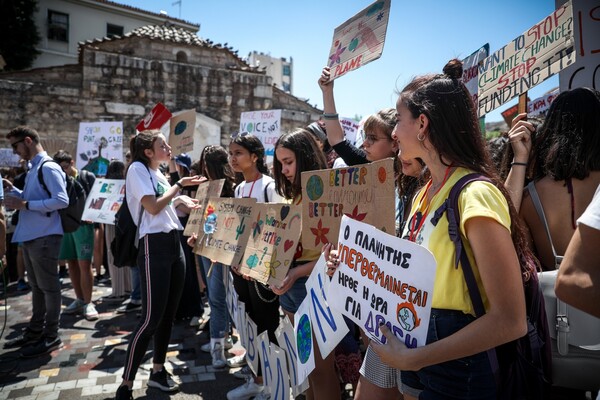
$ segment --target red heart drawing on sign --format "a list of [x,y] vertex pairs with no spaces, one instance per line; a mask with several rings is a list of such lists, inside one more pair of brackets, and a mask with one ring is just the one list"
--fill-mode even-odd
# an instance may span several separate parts
[[286,240],[284,244],[284,252],[287,252],[294,244],[295,243],[291,240]]

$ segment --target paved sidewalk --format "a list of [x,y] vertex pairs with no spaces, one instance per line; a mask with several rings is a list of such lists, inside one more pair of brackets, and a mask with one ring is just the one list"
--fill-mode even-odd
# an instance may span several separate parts
[[[63,343],[62,348],[47,355],[32,359],[18,358],[18,351],[1,349],[5,342],[15,337],[28,323],[31,310],[31,292],[17,292],[14,284],[9,286],[7,302],[4,293],[0,295],[0,399],[69,400],[73,399],[88,400],[112,399],[121,380],[128,338],[138,321],[135,313],[119,314],[114,312],[118,304],[102,303],[99,299],[111,293],[109,287],[94,286],[93,299],[98,299],[95,303],[100,315],[98,321],[86,321],[82,316],[61,315],[60,332]],[[145,357],[134,384],[134,399],[225,399],[227,391],[243,383],[231,375],[238,369],[212,370],[210,355],[199,350],[200,346],[209,341],[208,331],[201,331],[189,326],[189,321],[176,321],[171,338],[171,348],[167,356],[167,367],[182,382],[180,392],[169,395],[146,386],[152,357],[151,346]],[[63,280],[63,308],[75,298],[67,278]],[[242,350],[237,343],[228,355],[241,354]]]

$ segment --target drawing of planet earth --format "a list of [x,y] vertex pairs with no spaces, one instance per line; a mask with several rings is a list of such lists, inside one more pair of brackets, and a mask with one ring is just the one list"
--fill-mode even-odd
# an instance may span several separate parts
[[297,338],[297,344],[298,356],[302,364],[305,364],[308,360],[310,356],[312,349],[312,334],[310,321],[307,314],[303,314],[298,323]]

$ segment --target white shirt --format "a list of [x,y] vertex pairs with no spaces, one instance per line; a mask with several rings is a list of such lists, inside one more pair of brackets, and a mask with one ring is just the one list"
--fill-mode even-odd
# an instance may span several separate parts
[[[250,182],[242,181],[235,189],[235,198],[255,198],[259,202],[268,203],[266,202],[275,203],[283,203],[283,197],[276,192],[274,179],[266,175],[262,175],[258,180]],[[265,200],[265,186],[267,197]]]
[[[141,206],[141,200],[144,196],[149,195],[155,196],[158,192],[159,197],[171,187],[163,174],[157,170],[145,167],[141,162],[134,162],[129,167],[126,178],[126,194],[128,206],[135,224],[137,225],[139,218]],[[183,229],[176,214],[172,201],[156,215],[152,215],[144,209],[139,230],[139,239],[150,233],[158,233],[162,232],[167,233],[174,229],[181,230]]]
[[580,217],[577,221],[579,225],[580,223],[584,224],[597,230],[600,230],[600,185],[596,191],[594,196],[591,202],[588,206],[585,211]]

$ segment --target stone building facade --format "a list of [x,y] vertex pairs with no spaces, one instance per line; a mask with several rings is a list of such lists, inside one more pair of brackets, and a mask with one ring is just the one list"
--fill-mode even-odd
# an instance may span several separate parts
[[321,112],[304,101],[273,87],[271,78],[261,69],[251,67],[230,48],[204,40],[192,33],[169,25],[150,25],[139,28],[120,37],[102,39],[79,43],[79,64],[0,74],[0,147],[8,147],[5,134],[16,125],[26,124],[38,129],[51,152],[56,145],[73,151],[77,141],[79,123],[89,121],[123,121],[125,139],[135,132],[135,126],[158,102],[162,102],[171,112],[192,109],[220,125],[220,143],[227,145],[231,132],[238,130],[240,114],[245,111],[282,109],[282,131],[304,126],[317,119]]

